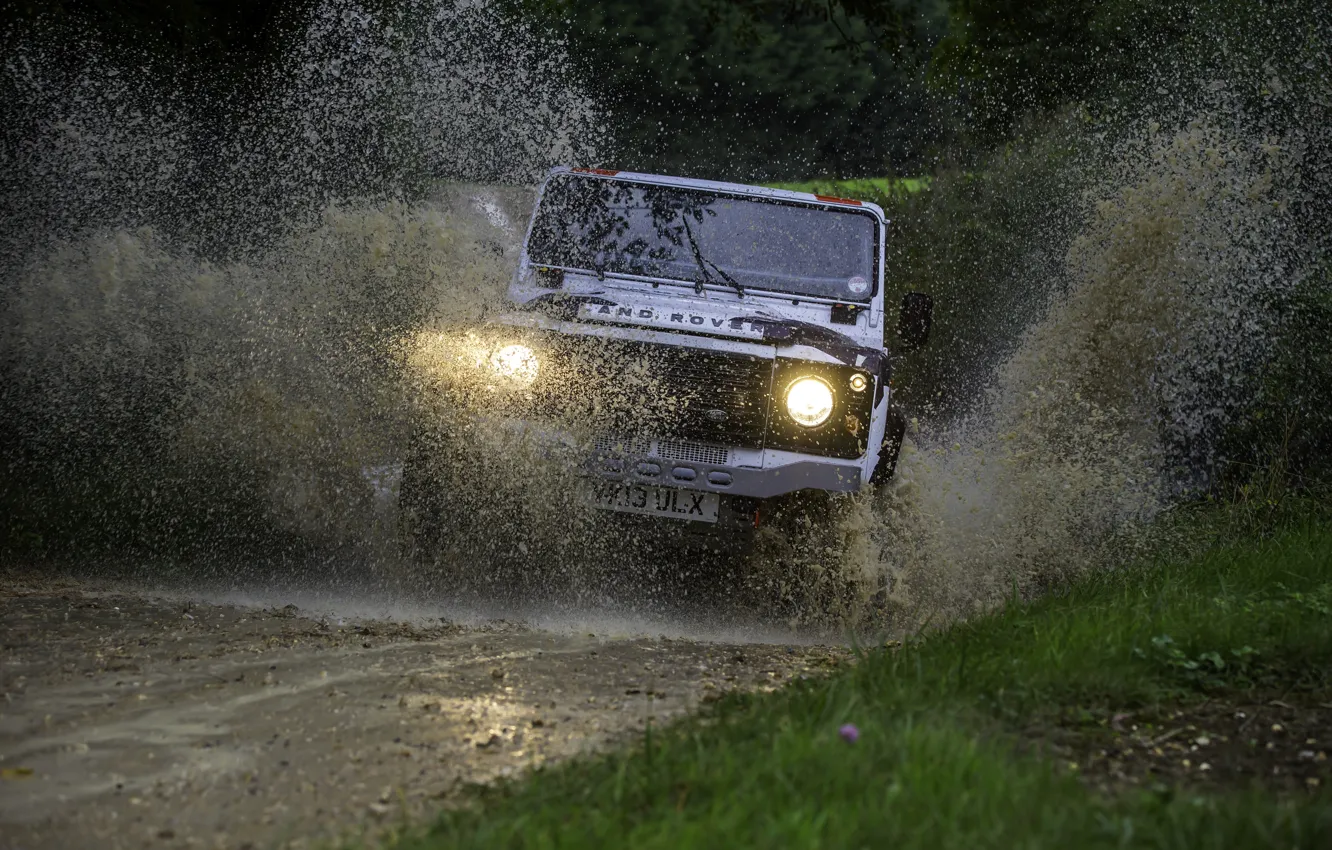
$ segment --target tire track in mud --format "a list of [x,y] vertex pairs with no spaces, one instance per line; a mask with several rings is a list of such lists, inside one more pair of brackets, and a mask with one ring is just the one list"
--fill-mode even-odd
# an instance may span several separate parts
[[3,665],[0,669],[0,848],[130,847],[303,847],[350,832],[374,835],[447,804],[464,784],[488,781],[633,738],[649,719],[661,724],[725,689],[770,689],[796,676],[815,675],[846,660],[845,649],[815,646],[701,642],[696,640],[545,631],[507,622],[468,627],[445,623],[322,619],[294,610],[223,605],[43,580],[0,584]]

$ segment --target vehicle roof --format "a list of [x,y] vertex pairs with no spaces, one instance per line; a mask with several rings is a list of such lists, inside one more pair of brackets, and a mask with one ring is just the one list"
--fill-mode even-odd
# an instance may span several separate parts
[[598,168],[589,168],[560,165],[551,169],[547,177],[560,173],[576,173],[589,176],[663,185],[673,185],[739,194],[804,202],[831,207],[868,209],[880,222],[886,223],[886,216],[879,206],[871,202],[761,186],[665,175]]

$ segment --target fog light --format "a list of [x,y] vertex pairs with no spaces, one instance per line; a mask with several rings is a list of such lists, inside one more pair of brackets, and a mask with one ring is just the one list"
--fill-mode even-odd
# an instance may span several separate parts
[[785,399],[788,412],[792,419],[799,425],[810,428],[819,426],[828,420],[833,408],[834,397],[831,387],[822,379],[811,377],[804,377],[793,382],[787,389]]
[[503,376],[527,383],[533,382],[537,376],[539,368],[539,360],[531,348],[520,344],[511,344],[498,349],[491,355],[490,362],[492,368]]

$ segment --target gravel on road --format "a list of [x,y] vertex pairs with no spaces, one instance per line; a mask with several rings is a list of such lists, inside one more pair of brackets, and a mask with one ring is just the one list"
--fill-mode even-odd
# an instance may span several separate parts
[[450,803],[461,788],[629,740],[650,721],[658,725],[729,689],[769,689],[848,661],[841,647],[734,643],[542,630],[504,621],[468,626],[442,622],[334,618],[287,607],[249,607],[63,581],[9,579],[0,584],[0,848],[299,848],[350,835],[381,836]]

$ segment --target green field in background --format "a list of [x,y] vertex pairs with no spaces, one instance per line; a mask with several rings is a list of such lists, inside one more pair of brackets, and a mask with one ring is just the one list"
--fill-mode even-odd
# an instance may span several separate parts
[[912,194],[928,189],[931,182],[929,177],[912,178],[867,178],[848,180],[818,180],[767,184],[774,188],[872,202],[882,205],[894,203]]

